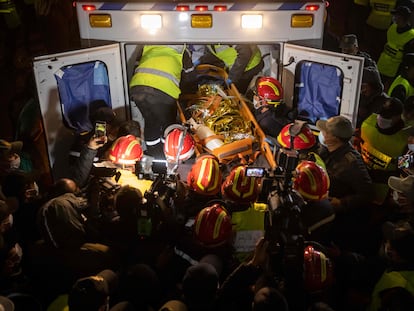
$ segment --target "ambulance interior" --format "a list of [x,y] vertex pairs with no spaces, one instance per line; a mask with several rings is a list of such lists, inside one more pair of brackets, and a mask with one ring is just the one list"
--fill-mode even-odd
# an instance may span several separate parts
[[[55,178],[61,174],[62,165],[58,160],[68,153],[75,133],[92,130],[93,126],[88,117],[90,102],[103,101],[114,110],[121,119],[135,119],[142,122],[135,106],[129,99],[128,85],[136,65],[138,43],[125,42],[91,47],[71,52],[40,57],[35,60],[34,66],[40,104],[47,144],[49,161],[52,174]],[[284,89],[284,104],[297,112],[296,118],[307,121],[315,131],[315,121],[340,114],[346,116],[355,124],[360,82],[361,82],[363,58],[352,56],[286,43],[264,44],[256,43],[261,51],[265,66],[260,75],[273,77],[281,81]],[[250,99],[241,94],[242,100],[248,104]]]

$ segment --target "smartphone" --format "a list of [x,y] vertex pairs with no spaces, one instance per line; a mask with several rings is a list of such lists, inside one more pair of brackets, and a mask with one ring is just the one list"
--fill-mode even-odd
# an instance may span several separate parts
[[405,169],[409,168],[413,166],[414,159],[414,155],[410,154],[406,154],[402,156],[399,156],[398,159],[398,168],[401,169]]
[[102,121],[96,121],[95,126],[95,136],[97,137],[101,137],[106,136],[106,122]]
[[249,177],[258,177],[260,178],[265,176],[266,172],[265,168],[259,167],[247,167],[246,170],[246,176]]

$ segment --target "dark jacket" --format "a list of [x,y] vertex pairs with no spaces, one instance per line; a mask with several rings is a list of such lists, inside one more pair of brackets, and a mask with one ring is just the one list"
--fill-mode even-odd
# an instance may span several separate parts
[[53,199],[52,199],[45,203],[40,209],[37,216],[37,224],[42,237],[47,243],[56,248],[77,248],[89,240],[89,231],[86,217],[82,215],[80,211],[84,202],[83,199],[76,196],[72,193],[66,193]]
[[323,146],[318,152],[322,159],[325,163],[328,174],[330,178],[330,182],[329,197],[335,197],[341,200],[341,210],[348,210],[365,206],[372,200],[372,180],[364,163],[360,154],[354,149],[350,143],[347,143],[331,153]]

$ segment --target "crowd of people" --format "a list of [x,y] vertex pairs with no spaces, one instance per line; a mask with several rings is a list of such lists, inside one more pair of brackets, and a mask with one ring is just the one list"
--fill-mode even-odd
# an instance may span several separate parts
[[[414,130],[413,51],[414,36],[410,21],[412,6],[400,5],[391,10],[387,40],[384,49],[374,57],[360,49],[357,34],[345,34],[337,44],[342,53],[364,57],[364,67],[356,128],[346,117],[338,116],[316,121],[317,137],[305,122],[291,118],[293,112],[283,104],[283,87],[275,78],[259,76],[264,62],[256,45],[209,45],[201,54],[198,46],[143,46],[137,58],[138,63],[130,84],[131,99],[144,116],[144,126],[133,120],[119,122],[109,107],[100,107],[90,115],[91,123],[106,117],[107,133],[98,137],[93,131],[79,135],[78,156],[67,163],[68,173],[49,185],[40,177],[36,161],[21,141],[0,139],[0,305],[6,310],[136,310],[294,310],[411,310],[414,302]],[[253,114],[274,145],[278,166],[275,172],[249,175],[246,163],[242,161],[223,165],[215,156],[203,154],[196,158],[191,151],[183,158],[193,164],[183,181],[167,175],[155,181],[149,191],[112,182],[113,171],[103,173],[93,166],[94,157],[113,161],[115,169],[128,167],[134,170],[145,155],[164,156],[165,129],[177,121],[176,102],[183,88],[190,88],[195,66],[208,63],[225,69],[229,75],[223,86],[236,85],[237,89],[250,100]],[[185,128],[176,128],[179,137]],[[182,153],[182,145],[174,151]]]

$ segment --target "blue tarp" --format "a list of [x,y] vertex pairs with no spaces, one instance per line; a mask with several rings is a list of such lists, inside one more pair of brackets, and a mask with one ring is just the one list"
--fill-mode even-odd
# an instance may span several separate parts
[[105,64],[99,61],[85,63],[63,67],[54,74],[57,81],[62,111],[62,114],[65,125],[77,131],[78,133],[92,130],[93,126],[89,119],[89,110],[91,103],[98,101],[104,101],[108,107],[112,107],[110,95],[108,73]]
[[298,102],[297,100],[298,116],[300,119],[304,119],[311,123],[315,123],[318,119],[327,119],[332,116],[339,115],[342,90],[343,73],[338,67],[305,61],[298,63],[296,69],[300,80],[295,82],[298,89]]

